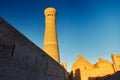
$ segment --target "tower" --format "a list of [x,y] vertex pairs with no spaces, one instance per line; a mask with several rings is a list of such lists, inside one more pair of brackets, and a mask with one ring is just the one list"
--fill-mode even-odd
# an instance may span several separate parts
[[56,29],[56,9],[52,8],[46,8],[44,12],[45,18],[45,28],[44,41],[43,50],[55,60],[59,63],[60,63],[59,51],[58,44],[57,36]]

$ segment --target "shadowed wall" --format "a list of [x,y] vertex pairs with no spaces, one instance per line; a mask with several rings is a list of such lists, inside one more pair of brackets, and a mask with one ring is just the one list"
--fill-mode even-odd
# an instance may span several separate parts
[[0,80],[66,80],[65,74],[67,73],[65,69],[58,63],[54,60],[38,47],[24,36],[18,31],[9,24],[4,20],[1,17],[0,19]]

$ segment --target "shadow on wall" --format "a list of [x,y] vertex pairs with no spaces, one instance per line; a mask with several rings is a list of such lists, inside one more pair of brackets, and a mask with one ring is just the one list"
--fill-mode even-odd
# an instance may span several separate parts
[[80,73],[80,69],[76,69],[74,74],[73,71],[70,73],[69,80],[81,80]]
[[120,71],[117,72],[112,75],[108,75],[101,77],[89,77],[89,79],[87,80],[120,80]]
[[120,80],[120,71],[117,72],[112,75],[111,75],[104,80]]
[[[101,77],[89,77],[89,79],[87,80],[120,80],[120,71],[117,72],[112,75],[108,75]],[[69,80],[81,80],[81,75],[80,77],[81,73],[80,75],[80,69],[77,69],[76,68],[75,73],[72,71],[69,76]]]
[[87,80],[107,80],[105,79],[111,75],[105,75],[107,76],[99,77],[89,77],[89,79]]

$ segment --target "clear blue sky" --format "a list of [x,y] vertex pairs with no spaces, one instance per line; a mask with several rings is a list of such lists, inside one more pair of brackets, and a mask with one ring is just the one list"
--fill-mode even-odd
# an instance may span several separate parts
[[59,48],[61,60],[61,62],[66,61],[68,65],[69,70],[73,63],[77,58],[78,54],[83,54],[86,59],[93,63],[97,62],[97,58],[99,57],[103,57],[105,59],[109,60],[112,58],[110,57],[112,53],[120,53],[120,0],[0,0],[0,16],[4,18],[6,20],[32,41],[41,48],[43,47],[44,30],[45,26],[44,21],[44,9],[48,7],[52,7],[56,8],[57,12],[57,31],[59,44]]

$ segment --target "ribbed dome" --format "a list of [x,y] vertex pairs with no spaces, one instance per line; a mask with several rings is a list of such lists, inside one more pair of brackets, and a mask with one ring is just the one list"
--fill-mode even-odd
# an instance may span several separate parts
[[83,70],[84,69],[89,69],[93,68],[93,65],[85,59],[84,59],[82,55],[79,55],[78,58],[79,59],[75,61],[73,65],[71,70],[79,69]]

